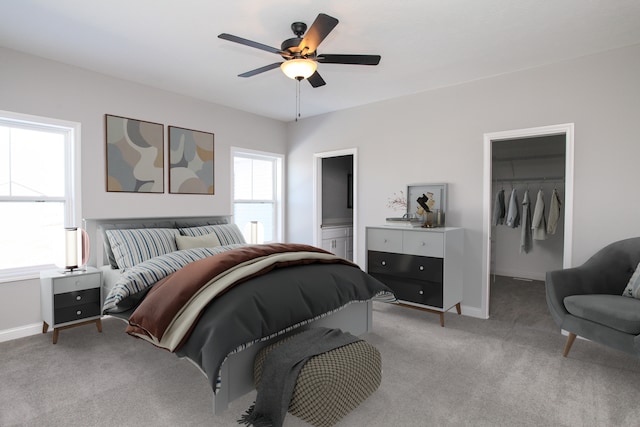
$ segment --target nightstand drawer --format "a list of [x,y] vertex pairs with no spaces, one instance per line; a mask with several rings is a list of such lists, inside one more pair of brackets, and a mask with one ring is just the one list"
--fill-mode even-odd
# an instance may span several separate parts
[[98,301],[70,307],[56,308],[54,310],[54,320],[55,324],[59,324],[74,321],[80,320],[91,317],[100,315],[100,303]]
[[69,307],[82,305],[94,302],[100,303],[100,288],[94,288],[78,291],[70,292],[54,295],[54,307],[59,308]]
[[85,274],[83,275],[71,275],[67,277],[58,277],[53,279],[53,294],[59,294],[93,288],[99,288],[101,285],[101,274]]

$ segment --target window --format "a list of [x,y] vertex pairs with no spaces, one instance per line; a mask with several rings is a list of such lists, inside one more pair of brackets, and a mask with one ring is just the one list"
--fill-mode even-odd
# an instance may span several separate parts
[[3,242],[0,246],[0,281],[37,277],[40,269],[63,265],[64,253],[64,227],[76,226],[74,183],[74,138],[79,135],[79,124],[0,111],[0,207],[2,214],[0,229]]
[[283,240],[282,235],[282,184],[283,180],[282,163],[283,156],[276,154],[266,153],[236,149],[232,149],[233,165],[233,199],[234,221],[243,233],[247,242],[258,243],[278,242]]

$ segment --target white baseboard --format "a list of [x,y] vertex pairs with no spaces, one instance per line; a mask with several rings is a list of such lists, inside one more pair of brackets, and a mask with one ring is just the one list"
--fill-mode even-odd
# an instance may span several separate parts
[[3,342],[21,338],[42,333],[42,322],[13,328],[0,331],[0,342]]
[[461,310],[463,315],[482,319],[486,319],[482,310],[476,307],[461,305]]

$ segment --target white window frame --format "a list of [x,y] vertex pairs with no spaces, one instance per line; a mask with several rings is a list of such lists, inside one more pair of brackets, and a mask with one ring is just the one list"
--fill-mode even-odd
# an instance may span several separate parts
[[[284,155],[277,153],[254,150],[236,147],[231,147],[231,211],[235,213],[235,203],[245,203],[268,202],[274,203],[274,242],[284,242],[284,193],[283,189],[284,183]],[[275,163],[274,190],[273,188],[274,200],[263,200],[253,199],[249,200],[243,199],[235,200],[235,173],[234,166],[236,157],[252,158],[262,160],[270,160]]]
[[[0,110],[0,125],[43,131],[54,131],[63,134],[65,143],[65,197],[21,196],[0,196],[0,207],[2,202],[58,202],[63,201],[65,205],[64,227],[79,227],[78,220],[82,218],[81,211],[80,159],[81,133],[81,123],[45,117]],[[0,269],[0,283],[37,278],[42,270],[56,268],[52,263],[47,265],[35,265],[16,268]],[[64,251],[64,247],[59,250]]]

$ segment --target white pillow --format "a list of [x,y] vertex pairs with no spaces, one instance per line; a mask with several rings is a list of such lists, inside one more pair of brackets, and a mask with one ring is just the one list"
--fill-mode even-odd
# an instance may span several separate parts
[[180,234],[177,229],[157,228],[150,228],[146,229],[120,229],[106,230],[106,234],[112,249],[118,268],[122,270],[132,267],[137,264],[157,256],[173,252],[178,250],[175,237]]
[[178,249],[181,250],[199,248],[210,248],[220,246],[220,242],[218,238],[215,233],[213,233],[200,236],[188,236],[176,235],[176,241]]
[[640,299],[640,262],[635,271],[631,277],[623,293],[623,296],[626,296]]
[[217,224],[215,225],[208,225],[185,228],[180,228],[181,235],[190,236],[198,236],[213,233],[215,233],[221,245],[241,244],[245,244],[246,241],[242,233],[236,224]]

